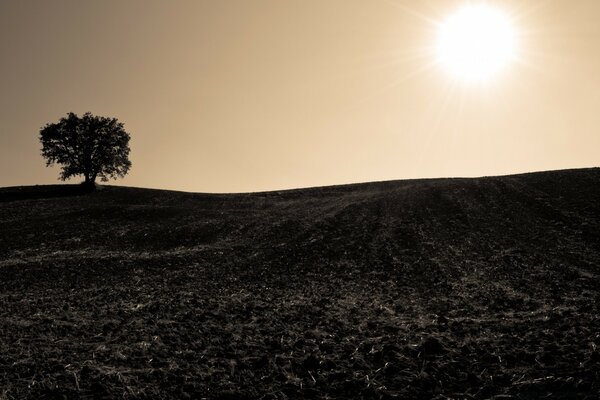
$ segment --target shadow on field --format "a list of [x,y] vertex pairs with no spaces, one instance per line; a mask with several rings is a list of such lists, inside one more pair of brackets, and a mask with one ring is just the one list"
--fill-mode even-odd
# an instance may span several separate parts
[[95,191],[95,187],[83,184],[68,184],[63,185],[58,185],[26,186],[0,188],[0,203],[5,202],[20,201],[24,200],[39,199],[63,197],[80,196],[88,194]]

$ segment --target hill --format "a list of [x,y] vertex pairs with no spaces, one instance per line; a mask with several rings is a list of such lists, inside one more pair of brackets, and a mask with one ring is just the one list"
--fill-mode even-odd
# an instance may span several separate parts
[[350,398],[476,399],[595,398],[600,390],[600,169],[579,169],[486,178],[407,180],[247,194],[201,194],[106,186],[92,193],[79,193],[76,185],[0,188],[0,399],[23,398]]

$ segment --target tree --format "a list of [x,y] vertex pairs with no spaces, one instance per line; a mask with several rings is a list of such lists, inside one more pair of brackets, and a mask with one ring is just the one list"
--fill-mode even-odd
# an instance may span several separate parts
[[46,165],[50,166],[56,163],[62,166],[60,179],[65,180],[78,175],[84,175],[84,184],[94,187],[97,176],[104,182],[110,178],[114,179],[124,177],[132,166],[128,158],[130,151],[129,144],[130,136],[124,129],[124,125],[114,118],[95,116],[88,112],[79,118],[75,113],[69,113],[57,123],[48,124],[40,130],[40,139],[42,146],[42,156],[47,160]]

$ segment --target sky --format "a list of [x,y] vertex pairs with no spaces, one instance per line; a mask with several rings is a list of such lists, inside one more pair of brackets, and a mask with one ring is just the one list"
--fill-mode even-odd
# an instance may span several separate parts
[[458,80],[438,63],[434,49],[441,21],[466,4],[467,0],[163,0],[51,0],[0,0],[0,186],[10,186],[58,183],[59,167],[47,168],[40,154],[39,129],[73,111],[118,118],[131,135],[131,172],[124,178],[110,184],[201,192],[245,192],[411,178],[499,175],[544,170],[600,166],[600,0],[576,0],[486,1],[510,17],[517,34],[517,59],[488,81],[475,83]]

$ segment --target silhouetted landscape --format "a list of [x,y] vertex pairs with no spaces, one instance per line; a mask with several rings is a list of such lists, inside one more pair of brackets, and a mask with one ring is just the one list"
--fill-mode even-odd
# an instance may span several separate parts
[[99,185],[91,194],[75,185],[0,188],[0,399],[166,398],[257,399],[315,398],[424,399],[593,399],[600,390],[600,296],[600,168],[493,177],[394,181],[246,194],[201,194]]

